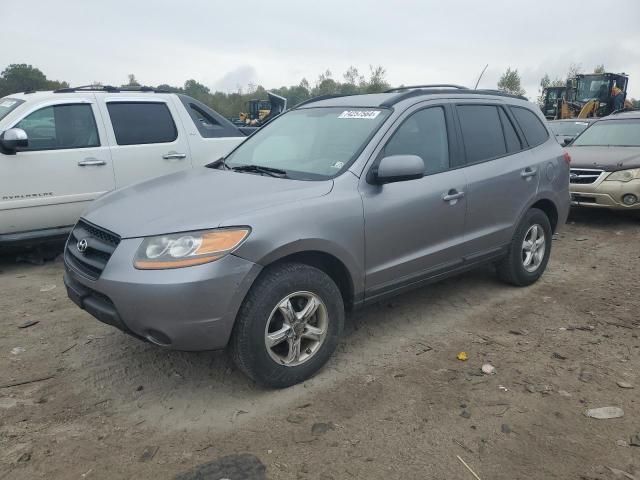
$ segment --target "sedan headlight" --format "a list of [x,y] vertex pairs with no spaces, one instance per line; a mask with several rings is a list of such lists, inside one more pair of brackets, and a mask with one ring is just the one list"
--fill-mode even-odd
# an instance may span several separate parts
[[640,179],[640,168],[636,168],[638,169],[633,169],[623,170],[611,173],[610,175],[605,178],[605,181],[615,181],[626,182],[630,181],[634,179]]
[[180,268],[208,263],[217,260],[230,253],[244,241],[250,232],[248,227],[219,229],[165,235],[145,238],[137,251],[134,261],[135,268],[144,270]]

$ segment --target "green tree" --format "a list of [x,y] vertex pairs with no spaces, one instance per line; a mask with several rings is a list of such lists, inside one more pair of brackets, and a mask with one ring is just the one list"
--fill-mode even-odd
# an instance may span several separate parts
[[521,84],[521,80],[517,69],[512,69],[508,67],[504,74],[500,78],[497,85],[498,89],[507,93],[518,95],[525,95],[526,91],[522,88]]
[[579,63],[571,63],[568,68],[567,73],[567,80],[573,79],[574,78],[579,74],[582,72],[582,65]]
[[597,74],[601,74],[606,72],[606,70],[604,64],[598,64],[594,69],[593,73]]
[[54,90],[60,88],[65,88],[69,86],[68,82],[53,81],[47,79],[43,72],[31,65],[23,64],[10,64],[4,69],[0,75],[0,97],[18,92],[44,90]]
[[209,88],[193,79],[188,79],[184,84],[183,90],[185,94],[190,96],[206,104],[210,98],[210,90]]
[[541,106],[543,102],[543,94],[545,89],[549,87],[560,87],[565,86],[566,82],[557,76],[553,81],[549,76],[546,72],[540,81],[539,94],[537,101]]
[[134,87],[141,86],[141,85],[137,80],[134,74],[129,74],[128,77],[128,83],[123,85],[123,87]]
[[389,83],[386,80],[386,69],[381,66],[374,67],[370,64],[370,76],[368,82],[362,86],[361,90],[365,93],[377,93],[382,92],[389,89],[390,87]]

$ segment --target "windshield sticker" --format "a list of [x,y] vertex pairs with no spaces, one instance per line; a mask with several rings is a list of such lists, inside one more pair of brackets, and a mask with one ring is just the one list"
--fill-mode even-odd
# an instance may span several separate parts
[[359,110],[352,110],[350,111],[343,111],[337,118],[344,119],[375,119],[382,111],[368,110],[361,111]]
[[0,102],[0,107],[4,107],[8,108],[11,107],[17,103],[17,101],[13,100],[3,100],[5,101]]
[[340,161],[338,161],[331,165],[331,168],[337,169],[341,169],[344,165],[344,162]]
[[578,125],[587,125],[588,127],[589,123],[587,122],[574,122]]

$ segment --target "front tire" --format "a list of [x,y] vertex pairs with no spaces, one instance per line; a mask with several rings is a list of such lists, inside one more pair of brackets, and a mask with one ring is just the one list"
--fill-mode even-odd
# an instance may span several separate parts
[[551,253],[552,230],[548,217],[543,211],[533,207],[525,215],[518,226],[511,242],[507,256],[496,266],[499,278],[507,283],[518,286],[527,286],[533,284],[541,277],[545,270]]
[[238,368],[257,383],[270,388],[284,388],[301,382],[311,377],[327,362],[335,349],[344,324],[344,303],[340,292],[334,281],[321,270],[304,264],[288,263],[267,268],[253,286],[244,301],[238,315],[230,343],[231,355]]

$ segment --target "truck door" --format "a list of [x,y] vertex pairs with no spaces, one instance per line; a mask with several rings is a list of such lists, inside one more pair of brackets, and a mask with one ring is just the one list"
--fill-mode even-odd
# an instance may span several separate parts
[[0,154],[0,241],[24,240],[33,236],[62,234],[75,223],[89,202],[114,188],[114,177],[111,158],[105,130],[93,94],[74,93],[51,101],[36,103],[8,128],[22,128],[28,135],[28,147],[22,148],[12,155]]
[[188,140],[175,108],[167,98],[156,94],[149,94],[149,98],[117,96],[105,96],[99,103],[107,124],[107,133],[110,143],[115,175],[116,188],[118,188],[150,178],[192,168],[191,155],[189,149]]

